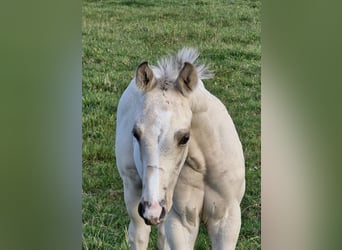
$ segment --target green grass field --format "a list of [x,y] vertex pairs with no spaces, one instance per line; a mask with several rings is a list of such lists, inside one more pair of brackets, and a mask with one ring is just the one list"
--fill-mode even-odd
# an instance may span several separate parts
[[[129,222],[124,203],[122,183],[116,168],[114,147],[116,110],[119,98],[131,79],[138,64],[147,59],[151,64],[156,63],[157,59],[184,46],[197,47],[201,53],[200,61],[208,64],[215,73],[215,78],[204,82],[207,88],[214,94],[221,99],[228,109],[235,123],[243,144],[246,162],[247,189],[242,204],[242,226],[237,249],[260,249],[261,234],[260,221],[261,212],[260,193],[260,62],[261,56],[260,33],[260,16],[261,2],[250,0],[201,0],[195,1],[177,0],[173,1],[131,0],[122,1],[116,0],[108,0],[98,1],[84,0],[82,25],[83,43],[82,63],[83,67],[83,121],[82,125],[83,135],[83,205],[82,209],[83,225],[82,249],[127,249],[127,227]],[[211,244],[204,226],[201,226],[195,249],[210,249]],[[156,229],[153,228],[148,249],[156,249]]]

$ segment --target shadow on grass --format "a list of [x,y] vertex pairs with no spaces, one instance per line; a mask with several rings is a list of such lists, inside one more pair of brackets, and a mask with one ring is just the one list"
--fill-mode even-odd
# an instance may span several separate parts
[[117,4],[119,5],[123,5],[133,7],[155,7],[156,5],[156,1],[144,1],[128,0],[124,0],[126,1],[121,1]]
[[[116,4],[121,5],[123,5],[133,7],[152,7],[161,6],[165,6],[165,3],[160,3],[160,1],[156,1],[152,0],[151,1],[141,0],[123,0]],[[205,1],[202,0],[198,1],[193,1],[192,4],[200,6],[209,5],[210,3],[210,1]],[[188,3],[187,2],[181,3],[175,3],[171,1],[170,2],[170,6],[172,3],[173,7],[175,4],[180,5],[188,5]]]

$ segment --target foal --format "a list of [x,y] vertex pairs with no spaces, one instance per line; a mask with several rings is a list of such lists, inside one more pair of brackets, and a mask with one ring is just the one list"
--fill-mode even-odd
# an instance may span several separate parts
[[118,170],[123,181],[125,202],[130,219],[128,234],[129,242],[132,249],[146,249],[148,244],[150,225],[158,225],[159,229],[158,245],[160,249],[193,249],[201,220],[207,226],[213,249],[235,249],[241,225],[240,203],[245,190],[245,173],[242,147],[234,125],[224,105],[205,89],[202,80],[213,77],[206,66],[194,63],[199,54],[195,49],[184,48],[175,55],[158,60],[157,66],[151,66],[146,62],[141,63],[137,68],[135,76],[121,97],[117,112],[116,143],[116,158]]

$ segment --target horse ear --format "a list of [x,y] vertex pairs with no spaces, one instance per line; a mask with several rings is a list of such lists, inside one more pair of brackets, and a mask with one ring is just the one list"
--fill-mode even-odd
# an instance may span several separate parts
[[193,64],[186,62],[185,62],[183,67],[180,72],[176,82],[176,86],[181,93],[185,96],[186,96],[191,92],[194,90],[198,83],[198,78],[195,66]]
[[136,84],[139,88],[145,92],[149,91],[150,90],[155,86],[156,82],[157,82],[155,78],[152,70],[149,66],[147,61],[145,61],[138,66],[136,72]]

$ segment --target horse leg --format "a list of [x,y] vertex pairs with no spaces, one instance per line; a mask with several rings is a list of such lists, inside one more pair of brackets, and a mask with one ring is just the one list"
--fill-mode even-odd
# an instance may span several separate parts
[[170,250],[170,248],[167,242],[166,236],[165,233],[165,222],[163,222],[158,225],[158,249],[161,250]]
[[240,230],[241,222],[241,213],[239,204],[240,203],[236,202],[230,205],[225,210],[224,216],[220,218],[213,218],[215,217],[208,218],[207,226],[208,232],[212,242],[212,250],[220,250],[224,249],[229,250],[234,250],[237,242]]
[[[199,223],[191,225],[184,221],[185,218],[181,215],[177,214],[174,210],[171,210],[168,216],[166,223],[166,228],[167,240],[171,250],[187,250],[194,249],[194,246],[199,227]],[[183,225],[187,223],[189,225]]]
[[147,249],[149,238],[151,228],[145,224],[144,220],[139,216],[138,211],[138,206],[140,199],[140,192],[138,192],[135,186],[131,184],[132,185],[124,185],[124,195],[126,206],[130,219],[129,227],[128,232],[128,242],[132,250],[143,250]]
[[[166,219],[165,224],[167,239],[171,249],[176,250],[187,250],[194,249],[194,246],[198,232],[200,221],[200,215],[203,204],[204,191],[203,188],[202,175],[192,170],[188,166],[184,166],[181,174],[178,180],[173,197],[173,206]],[[192,181],[193,182],[189,183],[189,175]]]

